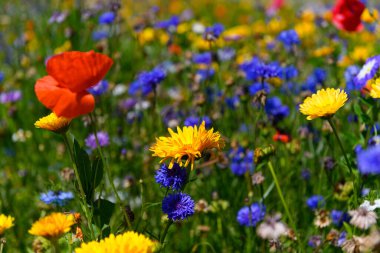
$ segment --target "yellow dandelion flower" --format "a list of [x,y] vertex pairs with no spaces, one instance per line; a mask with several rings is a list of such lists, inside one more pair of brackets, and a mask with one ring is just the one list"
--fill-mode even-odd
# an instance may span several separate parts
[[48,239],[53,239],[61,237],[64,234],[70,231],[71,227],[75,222],[74,216],[71,214],[67,215],[62,213],[53,213],[40,219],[33,224],[31,228],[28,232],[33,235],[40,236],[44,237]]
[[4,231],[8,229],[14,225],[13,223],[14,219],[13,217],[4,215],[5,214],[0,214],[0,234],[1,236],[4,232]]
[[36,124],[34,124],[36,128],[40,128],[54,132],[59,133],[63,133],[67,131],[69,127],[71,120],[67,118],[63,117],[59,117],[54,113],[49,114],[49,115],[39,119],[39,120],[34,123]]
[[369,81],[370,83],[370,96],[374,98],[380,98],[380,78],[377,78],[377,79]]
[[168,168],[172,168],[175,161],[181,166],[183,165],[182,159],[186,159],[184,166],[186,167],[191,162],[191,169],[193,169],[195,159],[202,157],[202,152],[206,150],[215,148],[219,150],[224,147],[224,141],[218,132],[214,133],[213,128],[209,130],[205,130],[205,122],[203,121],[199,128],[196,126],[185,126],[182,131],[178,126],[176,133],[169,129],[170,137],[161,137],[156,139],[156,143],[150,148],[150,151],[154,152],[153,156],[157,156],[163,158],[160,162],[161,163],[170,158],[171,160]]
[[300,112],[305,115],[307,115],[307,120],[311,120],[315,118],[322,117],[328,117],[333,115],[339,109],[344,105],[347,100],[347,95],[344,91],[339,89],[328,88],[326,89],[322,89],[318,91],[310,97],[307,97],[304,101],[300,106]]
[[376,22],[379,18],[379,14],[377,10],[376,9],[370,10],[366,8],[363,12],[361,16],[361,20],[364,22],[368,23],[372,23]]
[[129,231],[125,233],[117,236],[112,234],[108,237],[98,242],[94,241],[87,243],[82,244],[81,247],[76,249],[74,253],[115,253],[119,252],[128,253],[149,253],[154,251],[157,244],[145,236],[132,231]]
[[334,51],[334,48],[329,46],[323,46],[325,47],[321,47],[315,50],[314,49],[313,55],[316,57],[322,57],[331,55]]

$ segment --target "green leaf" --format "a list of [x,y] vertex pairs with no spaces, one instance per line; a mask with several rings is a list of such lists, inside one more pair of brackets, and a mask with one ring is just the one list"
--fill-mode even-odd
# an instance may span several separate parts
[[107,200],[103,199],[97,199],[94,203],[94,217],[98,227],[102,228],[106,225],[109,225],[113,212],[114,214],[115,208],[115,204]]
[[84,149],[80,147],[79,143],[74,138],[74,144],[73,148],[75,163],[77,167],[80,180],[81,184],[82,184],[83,190],[86,195],[86,198],[87,202],[92,202],[93,196],[94,187],[92,186],[91,175],[91,165],[90,160],[88,155]]
[[103,177],[103,163],[101,159],[102,158],[96,157],[92,164],[91,171],[92,181],[94,189],[96,189],[99,185]]

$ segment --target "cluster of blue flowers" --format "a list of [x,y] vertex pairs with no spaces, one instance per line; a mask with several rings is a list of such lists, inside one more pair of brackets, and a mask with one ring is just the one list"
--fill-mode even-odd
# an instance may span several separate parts
[[294,46],[300,44],[300,40],[298,35],[296,31],[294,30],[284,30],[286,31],[282,31],[277,38],[284,46],[287,51],[291,51],[293,47]]
[[74,196],[72,192],[54,191],[49,191],[46,193],[42,193],[40,196],[40,200],[49,205],[52,204],[58,206],[63,206],[67,204],[68,202],[74,198]]
[[188,194],[180,192],[184,187],[188,181],[187,169],[180,167],[176,162],[170,170],[166,164],[162,164],[159,170],[156,171],[155,178],[156,182],[162,187],[166,188],[174,192],[164,197],[162,204],[162,211],[167,214],[169,219],[176,221],[178,220],[182,220],[194,214],[194,210],[195,204],[191,197]]
[[164,70],[160,67],[157,67],[150,71],[145,71],[139,74],[137,80],[136,80],[132,83],[131,84],[129,88],[129,94],[131,95],[135,95],[139,92],[140,92],[145,96],[156,89],[157,85],[166,78],[166,74]]
[[264,219],[266,212],[266,208],[263,204],[259,203],[253,203],[251,206],[247,207],[247,206],[242,208],[238,211],[237,218],[236,218],[239,224],[243,226],[250,227],[256,226],[258,223]]
[[275,77],[280,77],[282,73],[282,68],[278,62],[274,62],[266,63],[257,57],[253,57],[250,61],[247,61],[240,65],[240,69],[244,72],[245,76],[248,81],[259,81]]
[[242,147],[239,147],[236,149],[231,150],[229,155],[231,163],[230,166],[232,173],[238,176],[242,176],[243,175],[248,171],[249,173],[253,173],[254,167],[254,152],[251,150],[246,150]]

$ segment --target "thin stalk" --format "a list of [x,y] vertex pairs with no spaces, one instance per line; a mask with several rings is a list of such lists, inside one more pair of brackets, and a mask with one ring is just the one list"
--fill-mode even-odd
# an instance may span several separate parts
[[284,198],[282,191],[277,178],[275,171],[271,162],[272,161],[268,161],[268,163],[267,163],[270,170],[275,184],[280,198],[286,213],[286,214],[288,217],[295,233],[296,235],[296,227],[293,219],[291,215],[290,214],[289,209]]
[[62,134],[63,139],[67,149],[68,149],[72,163],[72,164],[77,181],[79,188],[80,197],[82,204],[84,208],[86,218],[88,222],[88,226],[91,234],[91,238],[95,241],[95,234],[92,225],[92,216],[87,204],[86,199],[86,195],[84,191],[83,185],[82,185],[77,167],[75,161],[72,148],[68,140],[67,134],[66,132]]
[[173,223],[173,220],[169,219],[168,223],[167,223],[163,233],[161,237],[160,235],[160,242],[162,245],[165,241],[166,236],[170,227]]
[[103,163],[106,173],[109,182],[111,186],[112,190],[115,195],[118,204],[120,208],[127,223],[128,229],[131,230],[132,228],[131,222],[122,202],[120,197],[117,191],[112,178],[108,164],[105,159],[97,136],[97,129],[96,122],[93,115],[91,114],[90,113],[90,117],[92,124],[94,128],[94,133],[97,146],[97,149]]
[[58,239],[53,239],[51,240],[50,240],[52,247],[52,252],[55,253],[60,253],[60,249],[58,243]]
[[0,253],[3,253],[4,246],[6,241],[4,240],[6,239],[2,238],[0,240]]
[[350,164],[345,151],[342,144],[335,126],[331,118],[327,118],[327,120],[329,123],[338,142],[340,148],[342,152],[346,163],[349,169],[351,176],[353,176],[353,173],[352,168]]

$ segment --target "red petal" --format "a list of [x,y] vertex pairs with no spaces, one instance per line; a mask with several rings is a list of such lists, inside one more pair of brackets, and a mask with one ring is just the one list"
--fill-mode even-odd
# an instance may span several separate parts
[[47,61],[47,70],[48,74],[58,81],[63,86],[74,92],[78,92],[83,91],[88,88],[95,85],[102,80],[113,63],[112,59],[105,55],[92,51],[88,52],[70,51],[72,52],[67,52],[54,56]]
[[73,118],[77,117],[81,115],[90,113],[94,109],[95,103],[94,97],[86,91],[76,93],[64,87],[60,87],[58,82],[54,78],[50,76],[46,76],[36,81],[35,92],[39,101],[54,112],[58,116],[62,116],[68,118]]

